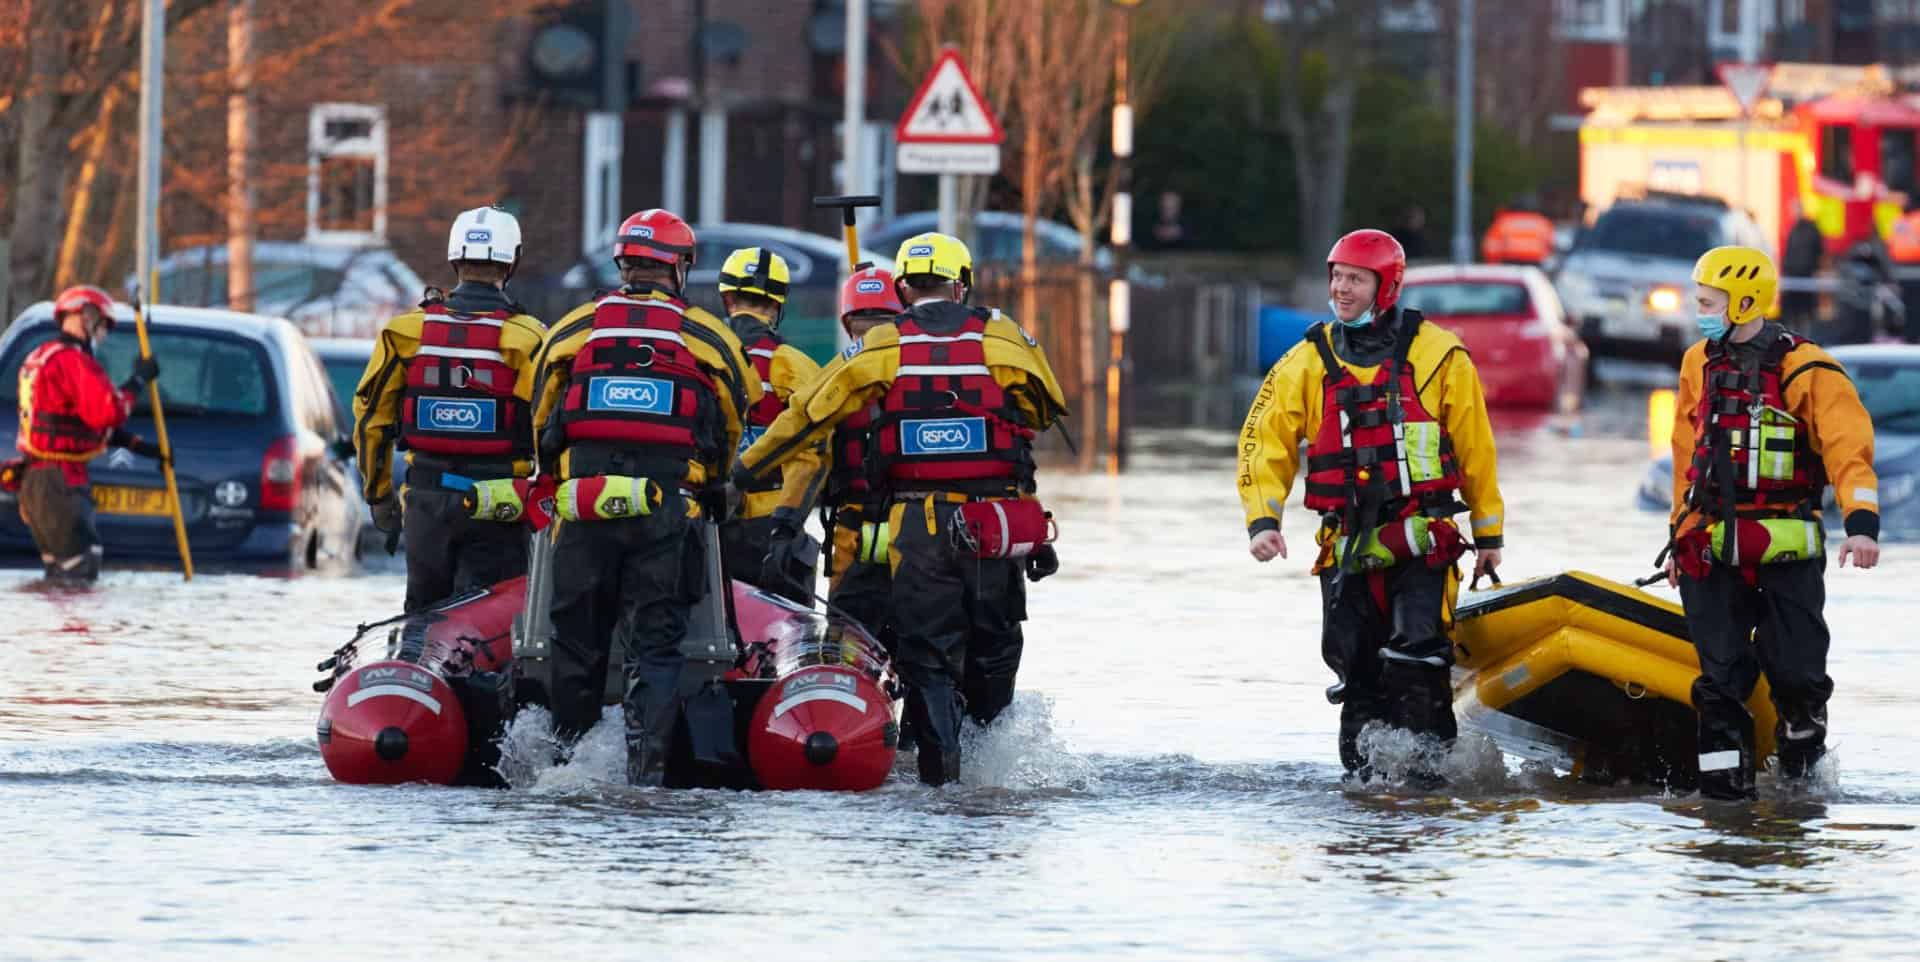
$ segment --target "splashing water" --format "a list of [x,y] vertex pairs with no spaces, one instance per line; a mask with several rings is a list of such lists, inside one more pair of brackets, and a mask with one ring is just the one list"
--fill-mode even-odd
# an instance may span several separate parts
[[963,760],[960,784],[970,788],[996,788],[1020,790],[1063,789],[1073,791],[1091,791],[1097,786],[1097,775],[1094,763],[1067,750],[1065,737],[1056,731],[1051,697],[1039,692],[1018,692],[1012,704],[987,728],[966,727],[962,737]]
[[1390,727],[1380,722],[1371,722],[1358,735],[1357,746],[1373,772],[1364,785],[1369,788],[1402,788],[1419,775],[1433,773],[1444,779],[1447,791],[1457,794],[1483,794],[1503,791],[1509,788],[1509,778],[1504,755],[1490,738],[1475,732],[1462,733],[1449,747],[1433,736]]
[[498,770],[512,788],[545,793],[570,793],[601,785],[625,785],[626,755],[623,712],[617,707],[607,708],[600,720],[568,750],[554,734],[551,713],[541,706],[527,706],[509,724],[500,742],[501,756]]

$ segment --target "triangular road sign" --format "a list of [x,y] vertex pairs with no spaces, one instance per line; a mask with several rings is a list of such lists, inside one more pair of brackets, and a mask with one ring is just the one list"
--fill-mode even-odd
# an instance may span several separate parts
[[1773,72],[1773,65],[1769,63],[1721,63],[1717,68],[1720,79],[1737,101],[1744,113],[1751,113],[1755,105],[1768,86]]
[[902,143],[998,144],[1005,138],[1002,129],[955,51],[947,50],[941,54],[897,124],[896,139]]

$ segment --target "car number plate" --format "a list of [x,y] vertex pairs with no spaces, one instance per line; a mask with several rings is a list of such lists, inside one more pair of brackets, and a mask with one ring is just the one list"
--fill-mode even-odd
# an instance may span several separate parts
[[172,514],[170,503],[165,489],[156,489],[95,485],[91,492],[97,511],[112,514],[147,516],[164,516]]

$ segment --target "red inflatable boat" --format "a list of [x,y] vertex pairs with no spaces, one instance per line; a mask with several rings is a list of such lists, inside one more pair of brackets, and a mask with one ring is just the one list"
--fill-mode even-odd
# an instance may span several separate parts
[[[898,685],[881,645],[861,625],[835,615],[824,615],[738,581],[732,583],[732,619],[739,632],[729,662],[711,661],[713,676],[690,698],[668,759],[667,785],[864,791],[880,785],[892,768],[899,733],[893,705]],[[318,666],[328,676],[314,685],[326,695],[317,725],[319,748],[329,770],[338,781],[359,784],[417,783],[499,785],[497,738],[515,709],[512,665],[516,620],[527,606],[528,579],[524,576],[453,599],[439,607],[361,627],[355,638]],[[608,703],[618,703],[618,683],[611,683]],[[622,676],[616,652],[609,678]]]

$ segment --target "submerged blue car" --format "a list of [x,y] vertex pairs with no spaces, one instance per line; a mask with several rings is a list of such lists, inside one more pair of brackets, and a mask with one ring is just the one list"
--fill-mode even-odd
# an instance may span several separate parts
[[[243,562],[297,570],[344,567],[354,558],[365,511],[353,486],[336,401],[323,368],[301,333],[284,319],[219,310],[153,306],[149,327],[189,540],[196,562]],[[159,462],[117,448],[90,465],[98,528],[109,565],[131,559],[165,561],[176,556],[175,537]],[[18,371],[29,352],[56,333],[49,301],[26,308],[0,338],[0,404],[18,410]],[[100,360],[115,383],[125,379],[139,350],[130,307],[116,303],[117,328],[101,349]],[[11,499],[0,506],[0,555],[37,558],[37,550]],[[157,436],[144,394],[125,427],[149,440]],[[10,412],[0,419],[0,450],[12,457],[19,419]]]
[[[1915,485],[1920,479],[1920,346],[1870,344],[1837,346],[1829,351],[1849,373],[1875,426],[1875,466],[1879,482],[1882,540],[1920,540],[1920,497]],[[1653,457],[1636,493],[1636,504],[1644,510],[1667,513],[1672,505],[1673,467],[1670,453]],[[1831,517],[1833,502],[1830,489],[1826,495],[1826,507]],[[1837,532],[1839,527],[1830,525],[1829,535]]]

